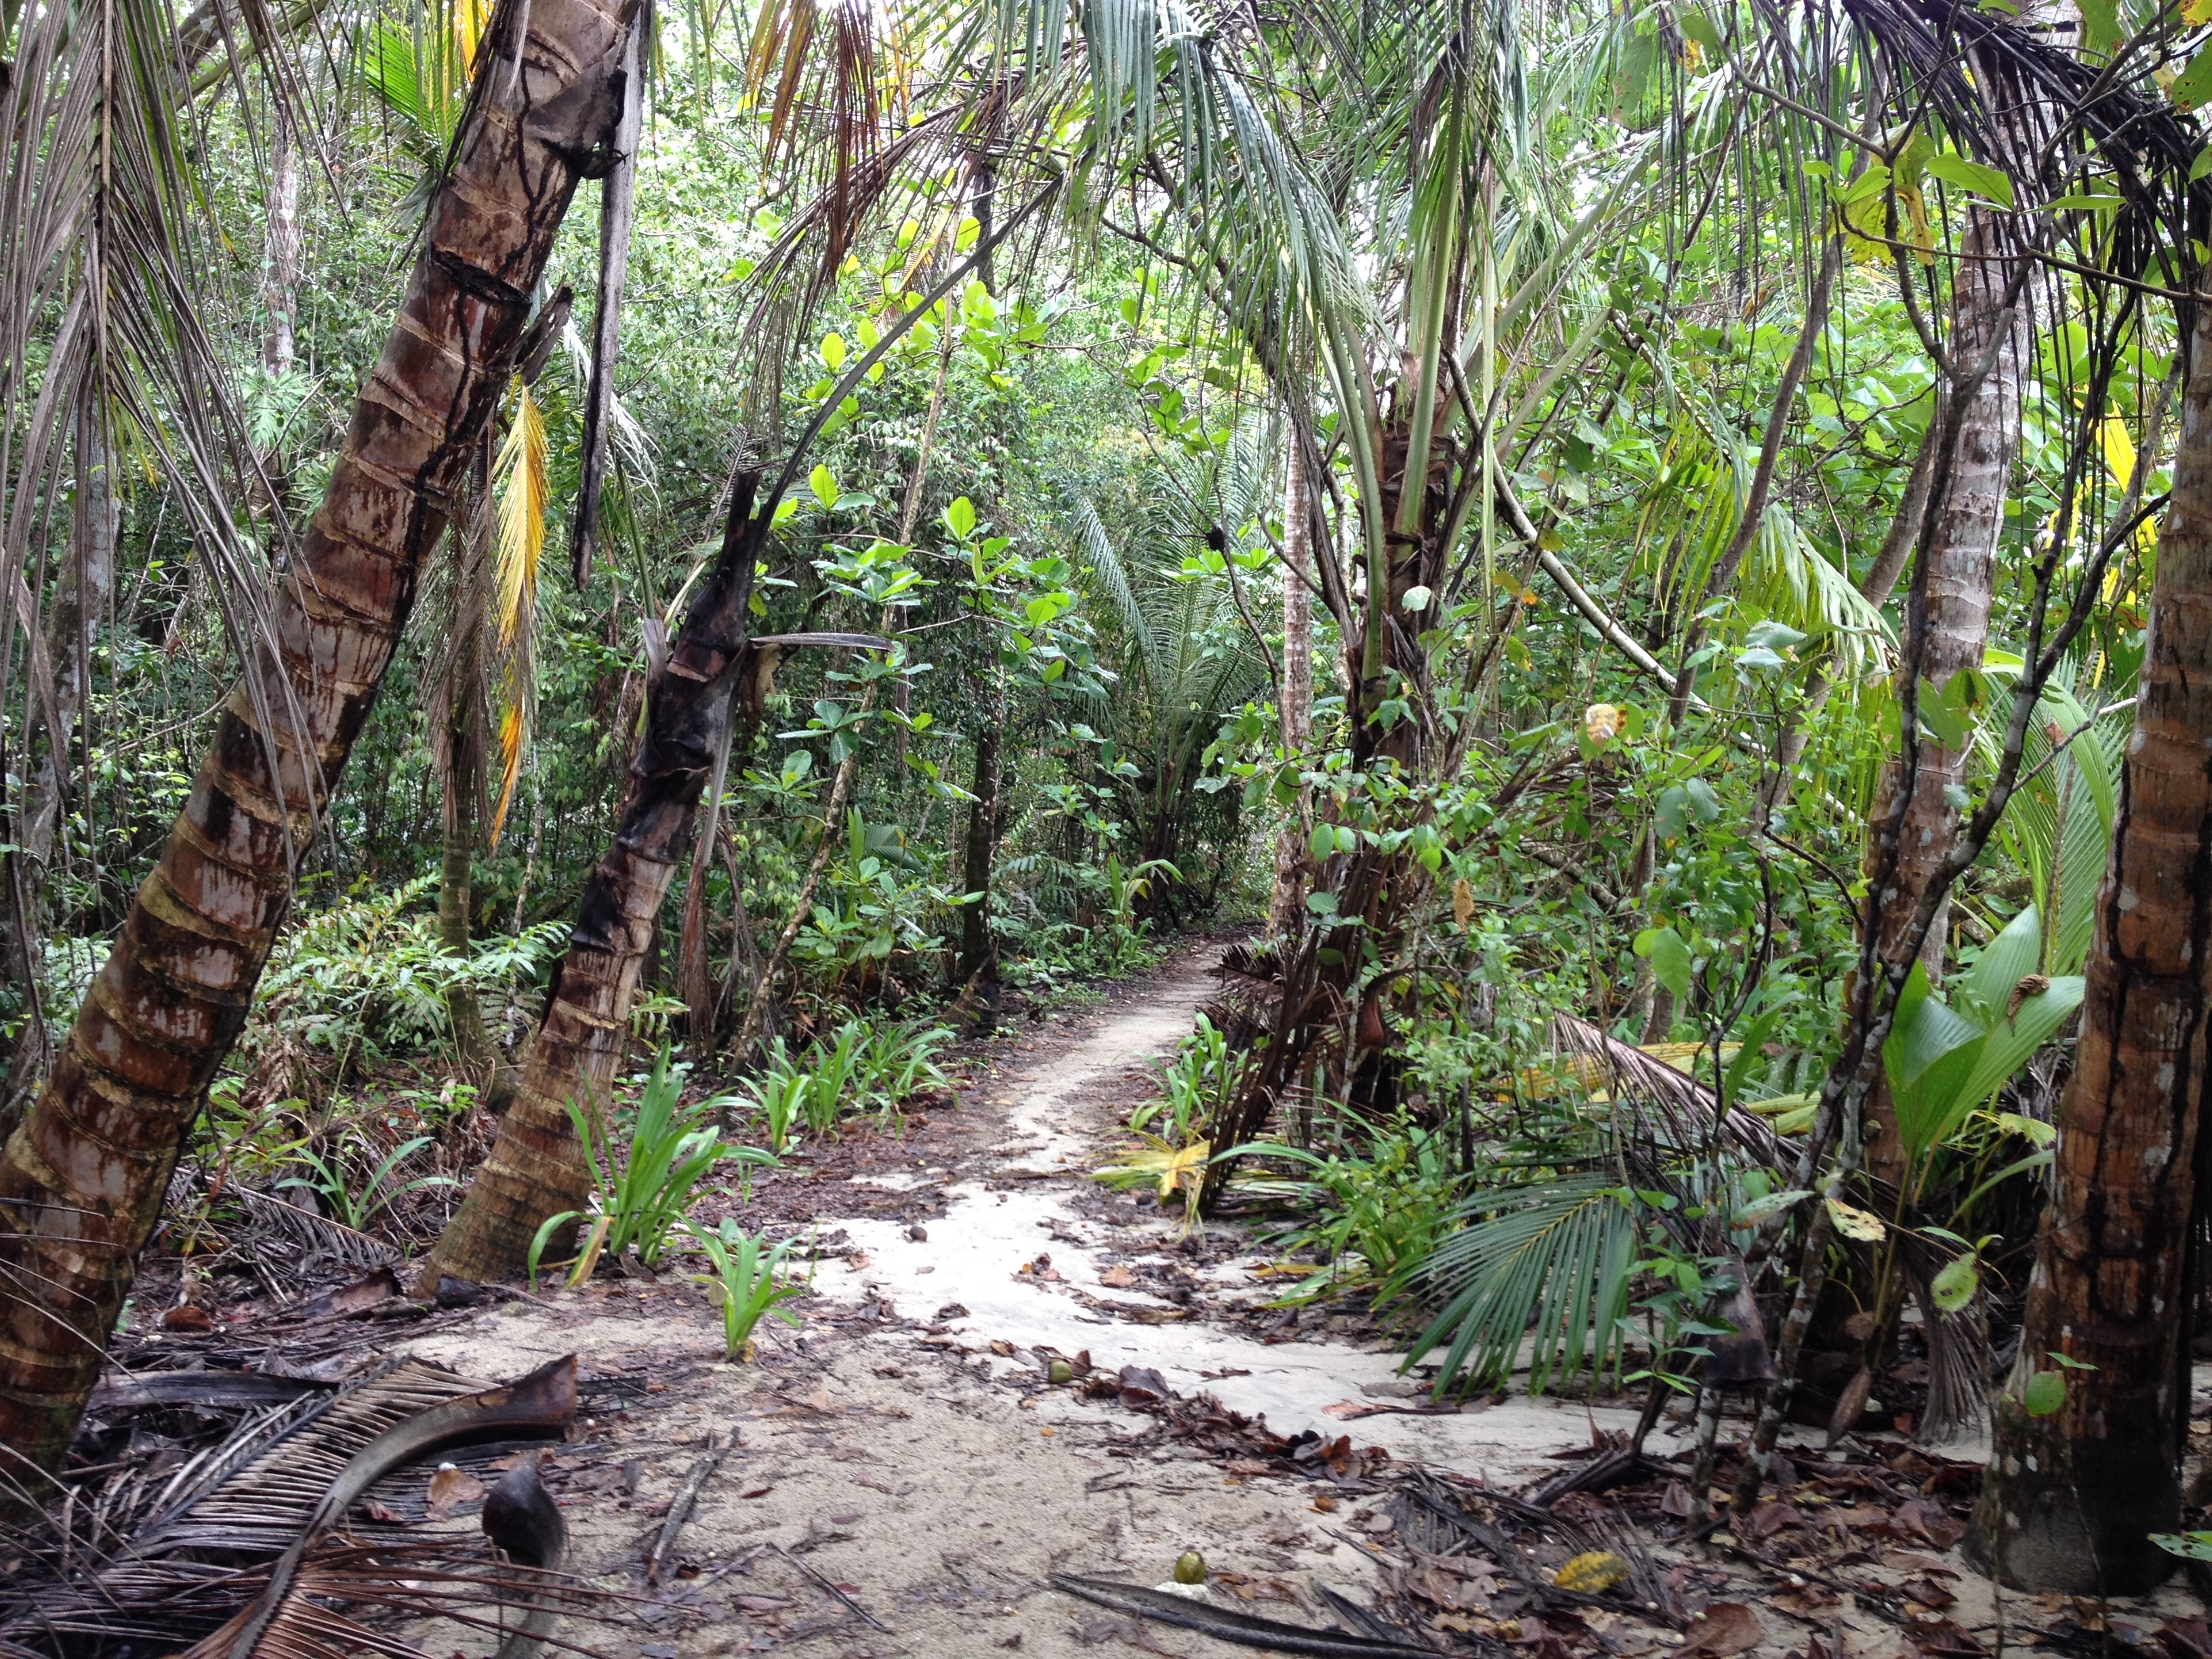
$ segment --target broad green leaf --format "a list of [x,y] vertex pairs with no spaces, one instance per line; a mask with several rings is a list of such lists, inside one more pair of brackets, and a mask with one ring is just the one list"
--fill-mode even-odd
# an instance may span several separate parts
[[1989,199],[2008,210],[2014,205],[2010,179],[1999,169],[1972,162],[1960,155],[1948,152],[1930,155],[1926,161],[1926,170],[1931,176]]
[[1931,1284],[1931,1293],[1937,1308],[1947,1313],[1954,1313],[1962,1310],[1971,1302],[1979,1285],[1979,1259],[1972,1254],[1956,1258],[1936,1273]]
[[1656,981],[1678,998],[1687,994],[1690,988],[1693,958],[1686,944],[1672,927],[1661,927],[1641,931],[1632,942],[1635,953],[1650,962]]
[[840,498],[841,491],[834,477],[825,465],[817,465],[809,475],[809,487],[820,504],[825,508],[834,507]]
[[945,510],[945,521],[956,538],[964,541],[972,534],[976,524],[976,514],[973,504],[967,496],[963,495],[955,499]]
[[2057,1371],[2044,1371],[2037,1374],[2028,1381],[2022,1393],[2022,1403],[2028,1416],[2039,1418],[2053,1415],[2063,1407],[2066,1397],[2066,1386],[2063,1377]]
[[820,343],[820,354],[826,367],[834,374],[841,368],[848,356],[847,343],[840,334],[833,331],[826,334]]

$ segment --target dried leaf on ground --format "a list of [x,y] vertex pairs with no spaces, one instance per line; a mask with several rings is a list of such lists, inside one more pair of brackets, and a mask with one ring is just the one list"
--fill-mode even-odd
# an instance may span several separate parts
[[1681,1656],[1703,1656],[1705,1659],[1726,1659],[1751,1651],[1763,1638],[1765,1632],[1760,1621],[1750,1608],[1740,1603],[1716,1602],[1692,1623],[1685,1641],[1676,1652]]
[[487,1490],[483,1484],[473,1475],[451,1463],[443,1464],[433,1474],[427,1488],[428,1519],[443,1520],[453,1515],[461,1505],[483,1498]]

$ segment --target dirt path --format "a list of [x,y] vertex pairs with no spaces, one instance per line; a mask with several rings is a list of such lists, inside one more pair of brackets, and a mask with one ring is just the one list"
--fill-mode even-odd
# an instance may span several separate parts
[[[1211,951],[1186,953],[1104,1010],[1023,1033],[976,1066],[963,1105],[911,1135],[763,1187],[751,1213],[810,1214],[823,1249],[799,1336],[775,1327],[747,1365],[720,1364],[714,1313],[690,1285],[605,1284],[503,1309],[412,1344],[410,1350],[479,1376],[504,1376],[574,1350],[600,1405],[549,1476],[577,1536],[579,1565],[612,1587],[634,1587],[636,1564],[708,1432],[740,1445],[706,1487],[679,1548],[690,1571],[639,1651],[647,1659],[781,1650],[861,1655],[1072,1654],[1139,1638],[1167,1653],[1225,1652],[1209,1638],[1106,1613],[1048,1588],[1045,1575],[1064,1570],[1164,1582],[1185,1548],[1203,1552],[1229,1604],[1318,1623],[1317,1583],[1367,1599],[1372,1568],[1360,1536],[1386,1524],[1360,1480],[1290,1479],[1249,1458],[1229,1466],[1160,1435],[1158,1420],[1045,1382],[1050,1352],[1088,1355],[1098,1371],[1154,1367],[1178,1395],[1209,1391],[1286,1436],[1309,1429],[1465,1470],[1522,1480],[1534,1456],[1588,1437],[1586,1413],[1523,1401],[1462,1417],[1338,1419],[1349,1409],[1413,1392],[1395,1372],[1396,1354],[1331,1340],[1265,1342],[1206,1313],[1269,1296],[1240,1237],[1219,1227],[1200,1245],[1142,1198],[1109,1195],[1085,1176],[1116,1145],[1130,1105],[1152,1092],[1147,1066],[1171,1054],[1210,986]],[[887,1628],[876,1629],[818,1588],[791,1559],[801,1556]]]

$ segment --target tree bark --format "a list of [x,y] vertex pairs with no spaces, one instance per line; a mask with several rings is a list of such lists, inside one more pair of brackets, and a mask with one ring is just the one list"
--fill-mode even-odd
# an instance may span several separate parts
[[629,766],[628,799],[611,848],[595,865],[584,889],[571,941],[532,1043],[517,1096],[504,1116],[495,1147],[421,1271],[427,1284],[442,1272],[479,1283],[520,1266],[541,1224],[560,1211],[583,1207],[590,1176],[567,1108],[573,1100],[586,1112],[604,1110],[625,1043],[629,1018],[664,901],[690,842],[694,816],[733,718],[732,690],[745,655],[747,606],[773,501],[757,520],[750,513],[761,477],[747,471],[736,482],[720,556],[648,688],[647,727]]
[[[2208,1012],[2212,1012],[2212,777],[2204,758],[2212,738],[2212,307],[2200,302],[2169,507],[2160,532],[2134,732],[2123,766],[2115,838],[2099,898],[2079,1046],[2058,1113],[2055,1194],[2039,1237],[2014,1383],[1997,1403],[1992,1451],[1972,1540],[1980,1559],[2006,1583],[2032,1590],[2118,1595],[2139,1593],[2165,1578],[2176,1562],[2147,1539],[2179,1526],[2179,1463],[2190,1416],[2185,1285],[2198,1133],[2208,1079]],[[2021,1398],[2029,1377],[2052,1370],[2064,1382],[2063,1407],[2031,1418]]]
[[[471,942],[473,857],[476,850],[479,803],[486,792],[485,636],[489,605],[492,431],[488,428],[477,447],[467,527],[463,533],[456,571],[444,686],[438,703],[441,731],[436,750],[443,777],[439,924],[440,947],[446,957],[466,960]],[[489,1084],[495,1058],[473,982],[451,986],[445,997],[453,1043],[463,1069],[480,1085]]]
[[270,174],[266,193],[262,298],[265,314],[263,365],[272,377],[289,373],[295,364],[297,292],[301,244],[299,215],[301,170],[295,117],[282,98],[276,100],[271,113]]
[[[1310,563],[1312,513],[1306,487],[1303,441],[1295,433],[1288,447],[1284,514],[1284,639],[1279,715],[1284,749],[1290,763],[1302,766],[1311,741],[1312,672],[1310,592],[1305,582]],[[1303,931],[1312,795],[1310,787],[1299,786],[1293,813],[1279,838],[1268,923],[1269,937],[1280,941],[1294,940]]]
[[504,66],[475,88],[449,174],[431,204],[421,259],[380,361],[363,386],[325,498],[289,574],[276,587],[254,666],[231,692],[188,800],[31,1113],[0,1155],[0,1436],[15,1474],[58,1467],[77,1422],[188,1127],[241,1027],[318,819],[366,719],[415,595],[421,564],[447,526],[456,477],[505,386],[537,284],[577,180],[600,161],[619,107],[618,58],[629,21],[617,0],[507,0],[494,21],[487,60]]
[[[1960,672],[1980,669],[1988,632],[1995,569],[2010,473],[2021,442],[2022,376],[2029,354],[2024,307],[2001,344],[2010,265],[2002,258],[2007,234],[1993,214],[1970,207],[1964,257],[1957,263],[1948,352],[1957,363],[1978,362],[1997,343],[1996,357],[1965,415],[1953,468],[1928,551],[1923,681],[1938,693]],[[1925,889],[1954,842],[1961,817],[1951,798],[1964,779],[1967,753],[1923,736],[1899,844],[1893,884],[1882,895],[1878,927],[1881,959],[1891,960]],[[1877,1179],[1901,1184],[1906,1159],[1885,1079],[1869,1103],[1867,1169]],[[1890,756],[1877,783],[1869,823],[1885,823],[1906,781],[1902,753]],[[1920,954],[1931,981],[1940,980],[1944,961],[1947,912],[1939,912]],[[1869,874],[1878,856],[1870,835],[1865,857]],[[1916,659],[1909,637],[1901,659]]]

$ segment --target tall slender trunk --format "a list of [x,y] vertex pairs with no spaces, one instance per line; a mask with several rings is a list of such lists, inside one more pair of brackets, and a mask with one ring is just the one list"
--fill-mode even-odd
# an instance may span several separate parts
[[66,754],[75,741],[89,684],[92,647],[112,602],[118,507],[115,499],[102,413],[89,387],[78,409],[75,439],[78,483],[72,513],[70,553],[64,569],[58,602],[50,612],[46,630],[47,653],[53,668],[55,708],[63,729],[47,734],[47,745],[35,763],[27,796],[25,848],[38,867],[44,868],[53,854],[64,805],[61,781]]
[[[2005,228],[1991,213],[1970,208],[1963,256],[1956,266],[1948,350],[1954,362],[1978,363],[1997,343],[1996,356],[1966,414],[1950,478],[1927,553],[1926,635],[1919,656],[1923,699],[1982,664],[2010,472],[2021,442],[2022,380],[2030,354],[2024,307],[2011,314],[2020,319],[2000,343],[2009,272]],[[1961,817],[1953,801],[1964,779],[1968,749],[1948,747],[1923,733],[1899,840],[1893,884],[1882,895],[1878,930],[1882,959],[1892,960],[1923,893],[1955,840]],[[1869,1103],[1866,1167],[1872,1176],[1895,1183],[1905,1177],[1905,1155],[1885,1079]],[[1869,823],[1885,823],[1905,783],[1904,757],[1890,756],[1878,781]],[[1948,902],[1927,935],[1920,957],[1932,981],[1942,978]],[[1865,856],[1869,874],[1879,855],[1870,832]],[[1914,661],[1913,641],[1906,638],[1902,659]]]
[[963,884],[966,892],[977,896],[963,912],[962,940],[956,977],[961,981],[987,986],[996,981],[996,948],[988,914],[996,837],[1000,763],[1000,734],[996,699],[979,725],[975,739],[970,787],[972,796],[963,842]]
[[[2150,1588],[2175,1565],[2148,1535],[2179,1528],[2180,1462],[2190,1416],[2185,1273],[2197,1176],[2197,1139],[2212,1060],[2212,779],[2205,757],[2212,734],[2212,304],[2199,303],[2169,507],[2160,535],[2133,737],[2124,754],[2113,844],[2099,896],[2080,1042],[2057,1115],[2056,1189],[2039,1240],[2014,1382],[1997,1405],[1993,1444],[1973,1538],[1978,1554],[2004,1582],[2032,1590],[2124,1595]],[[2021,1398],[2030,1378],[2048,1371],[2063,1381],[2063,1407],[2031,1418]]]
[[505,0],[493,22],[486,60],[503,66],[477,85],[447,179],[432,201],[420,258],[398,320],[361,394],[324,500],[288,576],[276,586],[257,662],[228,696],[189,799],[30,1115],[0,1154],[0,1438],[15,1474],[58,1467],[82,1412],[190,1122],[241,1027],[290,894],[292,878],[370,708],[415,594],[421,563],[447,526],[455,481],[508,378],[535,289],[576,182],[600,157],[620,104],[617,66],[630,16],[616,0]]
[[[118,514],[105,428],[105,414],[95,385],[88,385],[79,399],[74,438],[77,482],[70,522],[70,544],[56,600],[47,613],[45,643],[53,677],[53,708],[59,725],[36,755],[21,800],[21,830],[14,856],[22,879],[0,896],[0,972],[15,974],[39,958],[43,925],[36,898],[60,837],[65,807],[64,780],[89,688],[92,648],[112,599]],[[26,1018],[0,1089],[0,1142],[15,1130],[24,1104],[51,1063],[50,1036],[42,1018]],[[35,744],[43,720],[41,702],[34,699],[26,738]]]
[[295,362],[297,296],[301,240],[299,216],[301,175],[300,149],[294,116],[283,99],[278,99],[271,112],[270,173],[266,192],[262,297],[266,319],[262,364],[272,376],[289,373]]
[[[486,788],[485,636],[490,602],[491,468],[494,434],[489,427],[477,443],[466,527],[459,538],[444,686],[438,702],[442,729],[437,749],[442,773],[441,852],[438,913],[441,950],[448,957],[466,959],[471,942],[473,859],[477,849],[478,807]],[[462,1067],[480,1084],[489,1084],[495,1057],[473,983],[449,987],[445,998],[453,1039]]]
[[[1302,766],[1311,741],[1312,670],[1311,597],[1306,580],[1310,564],[1312,513],[1306,486],[1303,435],[1294,434],[1288,447],[1284,514],[1284,639],[1279,715],[1284,750],[1291,764]],[[1312,797],[1310,787],[1300,785],[1293,812],[1279,837],[1268,925],[1269,937],[1284,941],[1294,939],[1303,929]]]
[[691,838],[695,811],[729,732],[734,680],[745,656],[748,602],[769,518],[750,516],[760,475],[748,471],[736,482],[720,556],[649,685],[646,729],[629,766],[627,800],[613,842],[587,878],[568,948],[533,1040],[515,1099],[503,1117],[495,1146],[422,1270],[428,1284],[441,1272],[482,1282],[520,1265],[545,1218],[583,1206],[590,1179],[568,1111],[603,1112],[624,1048],[629,1019],[666,896]]

